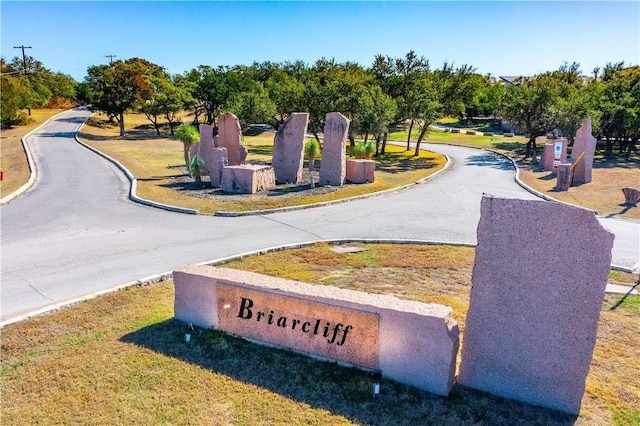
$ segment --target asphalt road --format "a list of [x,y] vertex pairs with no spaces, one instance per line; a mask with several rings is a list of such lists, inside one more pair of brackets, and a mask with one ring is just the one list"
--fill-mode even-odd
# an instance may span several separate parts
[[[73,134],[90,113],[75,110],[58,117],[32,136],[28,142],[39,168],[38,181],[28,193],[1,207],[1,320],[5,321],[47,306],[108,289],[151,275],[172,270],[181,265],[201,262],[280,245],[328,239],[364,238],[401,239],[475,243],[481,196],[485,193],[513,198],[532,199],[536,198],[513,182],[514,172],[509,162],[499,156],[468,148],[425,144],[425,148],[447,154],[454,161],[451,169],[425,184],[386,195],[324,207],[260,216],[228,218],[178,214],[133,203],[127,199],[128,182],[115,166],[75,142]],[[603,224],[617,234],[612,263],[629,266],[638,262],[640,250],[640,224],[603,218]]]

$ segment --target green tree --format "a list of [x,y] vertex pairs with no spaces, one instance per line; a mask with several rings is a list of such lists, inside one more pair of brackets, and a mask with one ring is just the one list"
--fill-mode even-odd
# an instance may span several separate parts
[[537,164],[535,137],[542,136],[552,131],[556,123],[553,108],[557,100],[558,88],[557,80],[548,73],[529,78],[520,78],[506,88],[504,103],[504,117],[525,133],[528,138],[526,149],[525,158],[532,157],[533,164]]
[[191,163],[190,154],[190,149],[192,145],[199,142],[199,134],[198,130],[194,127],[183,123],[176,129],[175,136],[179,140],[183,143],[183,153],[186,167],[191,176],[191,171],[190,167]]
[[120,127],[120,136],[125,137],[124,115],[126,111],[139,108],[148,100],[153,99],[154,89],[150,82],[150,77],[162,75],[163,71],[160,66],[139,58],[134,58],[124,61],[117,61],[110,65],[100,65],[88,67],[88,81],[94,96],[91,109],[106,113],[109,117],[117,117]]
[[163,118],[167,120],[172,136],[177,125],[177,115],[186,108],[190,108],[195,102],[194,100],[186,89],[176,84],[176,78],[172,78],[167,75],[153,75],[149,77],[149,81],[153,89],[153,96],[144,103],[142,110],[145,115],[153,124],[157,134],[160,135],[160,130],[161,124],[159,119]]
[[274,103],[269,97],[267,92],[260,83],[256,83],[255,89],[250,91],[239,92],[232,95],[225,104],[224,109],[235,114],[244,126],[251,124],[264,123],[270,120],[276,113],[276,107]]

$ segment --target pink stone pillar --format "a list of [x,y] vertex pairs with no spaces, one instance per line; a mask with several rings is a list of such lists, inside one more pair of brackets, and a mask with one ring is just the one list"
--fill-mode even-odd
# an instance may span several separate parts
[[576,134],[572,151],[572,157],[574,161],[578,158],[580,154],[584,152],[582,159],[575,166],[573,176],[573,181],[579,184],[592,182],[592,169],[597,141],[595,137],[593,137],[591,130],[591,119],[587,118],[578,130]]
[[349,128],[349,120],[344,116],[337,112],[327,113],[325,120],[323,145],[319,184],[321,186],[325,185],[342,186],[344,182],[346,174],[346,140]]
[[563,204],[532,200],[518,200],[484,196],[481,205],[481,216],[477,231],[478,239],[458,384],[496,395],[573,414],[579,413],[596,339],[597,327],[609,271],[614,235],[602,227],[593,212]]

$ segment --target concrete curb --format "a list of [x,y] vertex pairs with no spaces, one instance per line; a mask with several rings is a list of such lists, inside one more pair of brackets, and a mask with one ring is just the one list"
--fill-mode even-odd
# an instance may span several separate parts
[[516,160],[509,156],[505,154],[486,148],[482,148],[482,150],[493,153],[497,155],[501,156],[509,160],[512,164],[515,170],[514,180],[517,184],[528,192],[534,195],[547,201],[554,202],[581,209],[590,211],[592,211],[596,216],[600,214],[595,210],[562,201],[556,199],[542,193],[530,187],[523,182],[519,177],[520,173],[520,169],[517,164]]
[[413,183],[396,188],[376,192],[342,199],[323,202],[305,205],[301,205],[272,209],[258,210],[243,212],[231,212],[223,211],[214,213],[213,216],[226,217],[234,217],[256,215],[262,215],[285,212],[322,207],[339,204],[386,195],[407,189],[426,182],[435,178],[444,172],[449,170],[452,164],[452,160],[445,154],[437,153],[444,156],[446,160],[445,166],[440,170],[431,175],[421,179]]
[[57,117],[72,110],[66,110],[52,116],[40,125],[24,135],[21,139],[21,143],[26,156],[30,175],[27,182],[15,191],[0,199],[0,205],[3,205],[24,194],[34,185],[38,177],[38,169],[32,154],[27,144],[26,140],[34,133],[39,130],[44,126]]
[[[476,244],[446,241],[399,239],[355,238],[346,238],[344,239],[322,239],[276,246],[245,252],[230,256],[197,263],[196,266],[215,266],[252,256],[261,255],[291,249],[305,248],[320,243],[325,243],[336,245],[355,243],[386,244],[444,245],[476,248]],[[0,322],[0,329],[5,326],[23,321],[33,317],[56,311],[83,302],[93,299],[99,296],[118,291],[133,286],[143,286],[161,282],[173,277],[173,270],[152,275],[122,284],[109,289],[103,290],[84,296],[61,302]],[[611,265],[611,270],[633,273],[632,268],[615,265]]]
[[197,210],[178,207],[165,204],[148,200],[141,197],[137,196],[137,180],[129,170],[117,160],[81,141],[78,136],[80,129],[84,124],[84,122],[75,133],[74,137],[77,143],[91,151],[115,165],[118,169],[122,171],[130,183],[129,195],[128,196],[131,201],[148,206],[178,213],[190,214],[194,215],[199,214]]
[[[361,239],[353,238],[351,239],[337,239],[319,240],[275,246],[257,250],[242,253],[222,258],[215,259],[195,264],[199,266],[205,265],[214,266],[245,258],[250,256],[263,255],[274,252],[290,249],[304,248],[315,244],[325,242],[337,245],[342,244],[359,242],[380,243],[414,244],[433,245],[451,245],[475,247],[475,244],[469,244],[456,242],[452,243],[421,240],[367,239]],[[41,315],[52,312],[83,302],[93,299],[99,296],[118,291],[133,286],[142,286],[165,281],[173,276],[173,271],[170,271],[152,275],[122,284],[109,289],[103,290],[84,296],[53,304],[24,314],[17,317],[0,322],[0,329],[8,325],[16,323]]]

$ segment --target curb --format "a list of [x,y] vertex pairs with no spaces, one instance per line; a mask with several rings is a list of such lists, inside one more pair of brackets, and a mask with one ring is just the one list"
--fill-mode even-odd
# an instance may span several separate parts
[[547,201],[554,202],[577,208],[578,208],[592,212],[598,217],[599,213],[592,209],[573,204],[558,200],[540,192],[530,187],[523,182],[519,177],[520,173],[520,169],[517,164],[516,160],[509,156],[505,154],[486,148],[482,148],[482,150],[501,156],[509,160],[512,164],[515,170],[515,174],[514,179],[517,184],[528,192],[534,195]]
[[[290,249],[304,248],[315,244],[325,242],[336,245],[355,242],[374,243],[420,244],[423,245],[440,245],[444,244],[449,245],[475,247],[475,244],[462,243],[456,242],[451,243],[434,241],[420,240],[368,239],[363,239],[354,238],[350,239],[334,239],[310,241],[299,243],[295,243],[271,247],[242,253],[230,256],[197,263],[196,266],[214,266],[245,258],[250,256],[263,255],[274,252]],[[130,287],[137,286],[143,286],[164,281],[173,277],[173,271],[170,271],[152,275],[122,284],[84,296],[57,303],[43,308],[38,309],[10,319],[0,322],[0,329],[5,326],[20,322],[41,315],[52,312],[114,292]]]
[[74,108],[60,112],[49,118],[43,123],[26,134],[21,139],[21,143],[26,156],[30,175],[28,181],[16,190],[1,199],[0,200],[0,205],[3,205],[24,194],[34,185],[38,177],[38,169],[31,152],[27,145],[26,140],[34,133],[39,130],[44,126],[57,117],[74,109]]
[[121,171],[122,171],[130,183],[129,195],[128,196],[131,201],[148,206],[178,213],[190,214],[194,215],[199,214],[197,210],[178,207],[173,206],[152,201],[142,198],[136,195],[137,189],[137,180],[127,168],[119,162],[113,158],[91,146],[81,141],[78,136],[80,130],[84,123],[76,130],[74,137],[77,143],[113,164]]
[[[469,243],[442,241],[399,239],[355,238],[347,238],[345,239],[324,239],[281,245],[245,252],[230,256],[197,263],[194,265],[201,266],[215,266],[257,255],[264,255],[285,250],[305,248],[320,243],[325,243],[336,245],[355,243],[384,244],[445,245],[474,248],[477,244]],[[114,292],[130,287],[148,285],[165,281],[173,277],[173,271],[170,271],[152,275],[122,284],[109,289],[103,290],[81,297],[58,303],[0,322],[0,329],[5,326],[23,321],[41,315],[52,312]],[[611,264],[610,269],[629,273],[633,273],[632,268]]]
[[353,201],[377,197],[401,191],[427,182],[435,178],[446,171],[450,169],[453,162],[447,155],[440,153],[436,153],[444,156],[446,160],[445,166],[440,170],[431,175],[421,179],[413,183],[396,188],[389,189],[347,198],[317,203],[305,205],[301,205],[271,209],[247,211],[248,212],[233,212],[225,211],[215,212],[212,216],[225,217],[233,217],[257,215],[263,215],[275,213],[279,213],[314,208],[324,207],[332,205],[347,203]]

